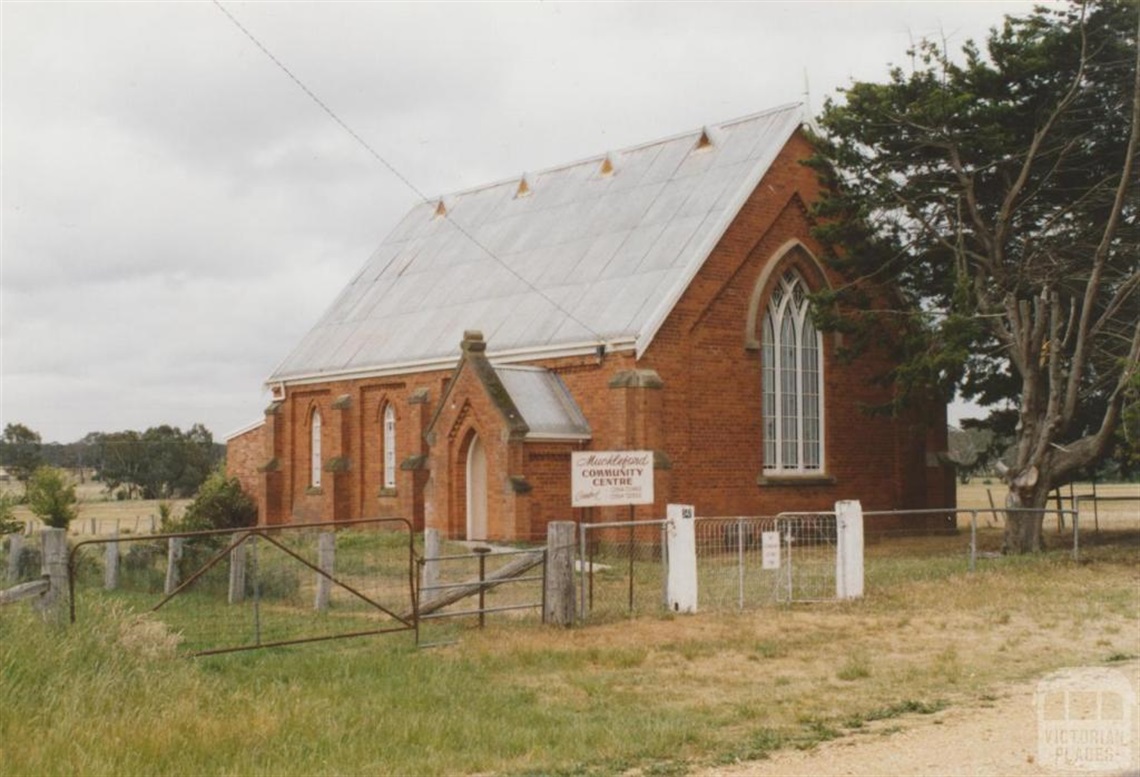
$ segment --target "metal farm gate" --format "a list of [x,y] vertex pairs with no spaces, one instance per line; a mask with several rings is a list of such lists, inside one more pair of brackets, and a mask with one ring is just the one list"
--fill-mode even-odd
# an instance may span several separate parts
[[72,623],[95,598],[117,600],[138,612],[149,612],[139,629],[161,630],[181,654],[204,655],[276,646],[416,630],[415,553],[412,526],[404,519],[364,520],[151,535],[130,535],[81,541],[72,549],[68,563]]
[[747,609],[777,603],[828,601],[836,599],[836,571],[837,567],[836,520],[834,513],[782,513],[774,517],[697,517],[696,526],[699,608],[711,610]]

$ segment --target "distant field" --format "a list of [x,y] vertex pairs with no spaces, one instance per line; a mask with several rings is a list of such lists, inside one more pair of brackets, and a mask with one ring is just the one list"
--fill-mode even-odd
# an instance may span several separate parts
[[[1095,493],[1098,499],[1110,498],[1115,501],[1084,502],[1084,498],[1094,495],[1094,486],[1090,483],[1074,483],[1071,490],[1067,485],[1060,490],[1062,510],[1074,509],[1069,493],[1076,497],[1082,497],[1082,528],[1089,525],[1088,513],[1102,527],[1137,528],[1140,524],[1140,483],[1098,483],[1095,487]],[[997,481],[988,484],[977,479],[966,485],[959,484],[957,490],[958,508],[989,510],[992,501],[997,508],[1004,506],[1006,491],[1004,484]],[[978,516],[980,524],[1000,523],[1000,518],[993,517],[992,513]],[[959,526],[968,525],[968,518],[959,518]],[[1053,508],[1058,504],[1051,497],[1048,507]]]
[[[79,519],[71,525],[71,533],[81,535],[107,535],[117,529],[121,534],[132,533],[152,533],[152,523],[156,530],[160,521],[159,500],[115,500],[99,482],[89,480],[84,483],[77,483],[76,487],[79,500]],[[180,516],[192,499],[169,500],[175,517]],[[16,517],[26,522],[37,520],[25,505],[16,508]],[[20,493],[20,486],[6,483],[0,490],[12,493]]]

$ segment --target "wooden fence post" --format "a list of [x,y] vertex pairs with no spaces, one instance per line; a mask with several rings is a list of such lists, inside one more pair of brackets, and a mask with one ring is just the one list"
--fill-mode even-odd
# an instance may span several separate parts
[[109,591],[118,589],[119,581],[119,544],[118,540],[119,534],[117,527],[113,532],[113,541],[106,544],[105,549],[104,589]]
[[424,533],[424,560],[421,578],[421,590],[429,590],[428,600],[438,592],[431,589],[439,583],[439,558],[441,550],[441,541],[439,529],[425,528]]
[[245,541],[231,549],[229,556],[230,565],[229,570],[229,583],[228,600],[229,604],[236,604],[245,600],[246,560],[247,556]]
[[[318,567],[328,575],[333,575],[335,567],[335,533],[326,531],[318,534]],[[315,600],[315,610],[324,611],[328,609],[332,585],[332,581],[324,575],[318,575]]]
[[68,596],[68,569],[67,560],[68,550],[66,529],[45,528],[41,534],[43,555],[42,572],[49,580],[50,588],[37,604],[47,621],[58,623],[62,623],[64,614],[67,610]]
[[17,583],[19,578],[20,558],[23,551],[24,543],[24,537],[21,533],[17,532],[9,535],[9,550],[7,578],[10,583]]
[[175,537],[168,539],[168,561],[164,589],[164,595],[171,595],[177,588],[180,582],[179,563],[182,557],[182,538]]
[[576,548],[576,523],[568,521],[556,521],[547,525],[547,545],[544,601],[545,605],[543,616],[545,623],[566,627],[573,624],[575,609],[574,560]]

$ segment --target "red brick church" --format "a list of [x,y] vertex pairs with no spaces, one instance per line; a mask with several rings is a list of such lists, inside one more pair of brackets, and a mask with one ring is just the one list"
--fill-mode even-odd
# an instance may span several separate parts
[[[229,438],[229,468],[258,499],[262,524],[401,516],[459,539],[538,539],[548,522],[580,518],[571,508],[570,461],[572,451],[652,450],[655,458],[655,504],[636,508],[638,518],[661,517],[667,502],[693,503],[699,515],[771,515],[781,511],[830,509],[837,499],[861,499],[865,509],[948,507],[954,504],[954,475],[938,454],[946,449],[945,406],[906,418],[870,416],[862,408],[882,402],[890,391],[873,380],[884,365],[870,358],[846,365],[835,357],[842,340],[813,328],[805,293],[839,282],[820,261],[808,208],[820,192],[815,173],[800,163],[810,155],[801,105],[791,105],[415,205],[393,230],[321,318],[267,380],[274,396],[262,422]],[[628,508],[600,508],[591,520],[625,519]]]

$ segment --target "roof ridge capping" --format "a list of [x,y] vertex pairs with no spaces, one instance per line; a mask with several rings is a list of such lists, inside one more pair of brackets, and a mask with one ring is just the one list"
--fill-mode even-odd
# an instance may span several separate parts
[[586,164],[597,164],[601,170],[607,161],[616,169],[615,159],[620,155],[693,136],[699,139],[706,136],[714,147],[723,139],[725,130],[730,127],[770,115],[798,109],[804,122],[807,118],[804,103],[797,101],[750,114],[644,142],[589,156],[572,161],[509,177],[485,184],[453,192],[424,203],[434,208],[442,201],[448,211],[455,204],[455,200],[462,196],[505,186],[512,186],[519,190],[522,183],[526,184],[524,195],[532,190],[535,179],[547,174]]

